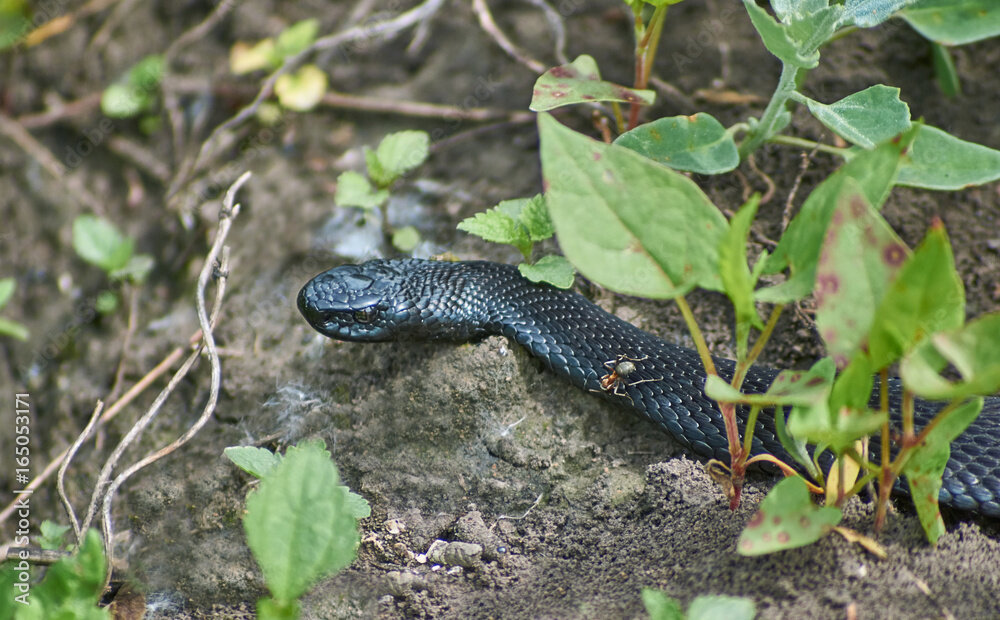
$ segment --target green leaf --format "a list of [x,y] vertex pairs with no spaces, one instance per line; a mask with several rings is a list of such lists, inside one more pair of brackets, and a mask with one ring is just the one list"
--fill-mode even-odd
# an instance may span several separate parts
[[755,606],[752,600],[747,598],[718,595],[711,596],[698,596],[692,601],[687,613],[687,620],[752,620],[755,616]]
[[564,254],[585,276],[614,291],[654,298],[665,298],[683,294],[697,286],[719,291],[723,287],[718,272],[718,247],[727,227],[727,221],[693,181],[628,149],[595,141],[565,127],[548,114],[539,114],[542,168],[548,208]]
[[63,558],[48,568],[42,582],[31,587],[28,606],[19,606],[16,618],[20,620],[46,620],[57,619],[90,620],[104,620],[110,617],[107,608],[101,608],[97,606],[104,588],[106,562],[100,535],[93,528],[86,533],[81,545],[75,555]]
[[[790,394],[782,399],[782,404],[793,404],[786,425],[788,432],[797,439],[830,446],[838,453],[850,445],[858,438],[874,432],[886,418],[865,408],[845,410],[838,405],[844,401],[842,393],[845,386],[843,374],[834,381],[835,367],[832,358],[826,357],[817,362],[807,373],[784,371],[779,376],[785,375],[789,377],[785,387],[773,386],[769,389]],[[830,407],[835,399],[832,395],[832,388],[838,388],[837,408]],[[852,381],[847,387],[858,388],[853,380],[857,374],[849,374],[847,381]],[[872,389],[869,383],[868,392]]]
[[572,63],[552,68],[541,75],[535,83],[529,109],[538,112],[576,103],[610,101],[651,105],[656,97],[654,91],[634,89],[601,80],[596,61],[590,55],[580,55]]
[[518,265],[519,272],[527,279],[534,282],[546,282],[558,288],[569,289],[575,281],[575,271],[571,263],[562,256],[548,255],[541,258],[533,264],[523,263]]
[[112,223],[105,219],[90,215],[80,215],[73,221],[72,240],[74,249],[81,258],[109,273],[125,267],[132,255],[133,249],[133,241],[129,238],[124,237]]
[[148,92],[152,92],[159,86],[166,68],[166,62],[162,55],[155,54],[146,56],[130,69],[127,75],[127,83],[138,89]]
[[517,199],[502,202],[495,207],[465,219],[457,225],[458,229],[480,237],[487,241],[515,245],[526,259],[530,256],[532,244],[528,231],[519,221],[522,212],[529,199]]
[[859,348],[866,344],[867,334],[873,322],[875,312],[887,290],[909,256],[909,250],[879,213],[873,209],[856,181],[848,177],[838,198],[817,264],[814,295],[817,307],[816,328],[838,368],[844,368]]
[[844,12],[840,21],[840,25],[852,25],[862,28],[868,28],[878,25],[891,17],[899,10],[907,5],[912,4],[915,0],[847,0],[844,4]]
[[960,45],[1000,35],[1000,5],[994,0],[918,0],[910,6],[902,10],[899,15],[926,38],[945,45]]
[[262,598],[257,601],[257,616],[258,620],[298,620],[301,612],[300,608],[301,606],[298,600],[288,601],[282,601],[271,598]]
[[787,303],[801,298],[813,290],[817,263],[830,218],[845,187],[846,178],[854,179],[859,185],[869,203],[878,209],[883,204],[892,186],[902,159],[901,152],[913,135],[909,132],[899,140],[882,143],[872,151],[861,151],[825,180],[812,192],[790,224],[764,268],[765,273],[775,273],[787,267],[791,272],[789,278],[781,284],[756,291],[755,298],[759,301],[775,303]]
[[275,45],[275,53],[282,59],[297,54],[311,45],[316,39],[320,24],[318,19],[310,18],[299,22],[287,28],[278,35]]
[[111,84],[103,91],[101,101],[101,110],[106,116],[114,118],[130,118],[136,116],[148,108],[151,104],[151,100],[139,93],[132,87],[126,84]]
[[745,556],[754,556],[804,546],[815,542],[841,520],[842,514],[838,508],[817,506],[811,502],[805,482],[798,475],[784,479],[776,485],[762,502],[759,509],[741,534],[737,547],[738,552]]
[[8,304],[16,287],[16,280],[12,277],[9,277],[0,279],[0,309],[1,309]]
[[811,49],[793,37],[788,26],[778,22],[752,0],[743,0],[753,25],[768,50],[785,64],[807,69],[817,67],[820,55],[816,48]]
[[336,204],[345,207],[356,207],[366,209],[373,209],[385,203],[390,194],[387,190],[375,190],[367,178],[357,172],[347,171],[338,176],[334,199]]
[[421,240],[420,234],[416,228],[412,226],[405,226],[394,231],[391,240],[392,245],[398,250],[405,253],[412,252],[419,244]]
[[733,218],[721,241],[719,249],[719,264],[720,276],[725,292],[733,304],[738,323],[749,323],[761,330],[764,326],[755,307],[753,297],[755,282],[748,267],[746,250],[749,231],[757,210],[760,196],[755,194],[741,208]]
[[151,109],[156,100],[157,93],[165,68],[165,62],[162,55],[151,55],[146,57],[134,66],[121,78],[107,88],[102,94],[101,104],[102,112],[109,117],[124,118],[132,117]]
[[351,491],[348,487],[341,485],[340,487],[345,496],[345,508],[355,520],[367,518],[371,515],[371,507],[365,498]]
[[[925,398],[937,400],[961,398],[976,395],[990,395],[1000,390],[1000,313],[992,313],[977,318],[961,328],[938,333],[925,340],[914,350],[903,358],[900,368],[900,373],[908,389]],[[948,379],[939,374],[949,365],[959,372],[961,380]]]
[[829,392],[834,370],[829,358],[823,358],[808,371],[781,371],[764,394],[747,394],[741,392],[717,375],[709,375],[706,381],[705,392],[709,397],[719,402],[741,403],[766,407],[777,405],[813,405],[825,401]]
[[273,473],[282,460],[281,456],[263,448],[248,446],[232,446],[224,449],[224,455],[240,468],[251,475],[259,478],[263,478]]
[[826,8],[829,4],[828,0],[771,0],[771,6],[779,20],[783,23],[787,23],[801,19],[804,17]]
[[24,40],[26,35],[32,30],[33,24],[27,11],[27,6],[25,5],[22,10],[14,10],[7,12],[0,12],[0,51],[20,43]]
[[46,519],[40,524],[40,535],[36,538],[37,542],[42,549],[51,550],[57,550],[63,547],[65,535],[71,528],[67,525],[62,525]]
[[29,330],[21,323],[0,317],[0,335],[6,335],[20,340],[25,341],[29,338],[30,334]]
[[948,48],[938,43],[931,41],[932,57],[936,80],[941,91],[948,97],[954,97],[961,94],[961,83],[953,60]]
[[113,313],[117,310],[119,303],[118,295],[114,291],[108,290],[104,290],[99,293],[95,301],[95,309],[99,314],[106,315]]
[[241,42],[235,43],[230,50],[229,59],[230,72],[236,75],[240,75],[267,68],[275,68],[281,64],[282,60],[277,53],[274,40],[269,37],[253,45]]
[[326,73],[313,64],[306,64],[293,73],[286,73],[279,76],[274,85],[274,91],[280,104],[285,108],[296,111],[307,111],[312,109],[321,101],[327,90],[328,80]]
[[429,134],[423,131],[407,130],[388,134],[380,143],[373,155],[378,164],[374,166],[369,160],[369,174],[376,185],[383,188],[388,186],[405,173],[422,165],[429,155]]
[[838,374],[830,392],[829,403],[831,412],[839,412],[845,408],[856,411],[867,410],[874,382],[874,372],[878,369],[872,365],[871,360],[863,351],[859,351],[845,368]]
[[522,207],[517,219],[525,228],[531,241],[536,242],[551,238],[555,233],[553,225],[549,215],[544,195],[538,194],[528,200]]
[[942,476],[950,456],[950,445],[968,426],[979,414],[983,405],[983,398],[976,398],[961,405],[946,415],[927,435],[926,439],[918,446],[914,447],[910,457],[903,466],[902,473],[906,476],[921,524],[929,541],[934,545],[945,532],[945,526],[939,510],[938,501],[942,483]]
[[646,587],[641,590],[641,597],[646,610],[650,617],[650,620],[684,620],[684,615],[679,602],[675,599],[671,598],[661,591]]
[[715,118],[705,112],[690,116],[665,117],[642,125],[619,136],[613,143],[631,149],[653,160],[677,170],[688,171],[704,174],[717,174],[734,170],[739,164],[739,155],[733,138]]
[[908,156],[900,168],[897,184],[935,190],[959,190],[974,185],[980,185],[1000,179],[1000,151],[977,144],[961,140],[935,127],[925,125],[920,127],[915,139],[908,152]]
[[886,292],[877,310],[868,339],[868,352],[876,369],[885,367],[911,348],[928,334],[960,326],[964,320],[965,310],[964,286],[955,268],[950,243],[942,225],[938,223],[931,228],[910,259],[903,264],[898,276]]
[[323,444],[319,442],[290,448],[278,466],[247,498],[247,511],[244,522],[248,543],[263,572],[269,589],[277,601],[293,601],[320,579],[343,569],[353,561],[359,539],[355,519],[346,505],[346,497],[339,484],[337,470]]
[[147,254],[139,254],[130,256],[128,261],[122,268],[113,270],[109,272],[109,278],[115,280],[128,279],[136,283],[143,283],[154,266],[154,261],[153,257]]
[[899,89],[879,84],[848,96],[830,105],[823,104],[809,99],[807,103],[810,112],[828,128],[846,140],[866,149],[873,149],[876,145],[901,133],[910,127],[910,112],[907,104],[899,100]]

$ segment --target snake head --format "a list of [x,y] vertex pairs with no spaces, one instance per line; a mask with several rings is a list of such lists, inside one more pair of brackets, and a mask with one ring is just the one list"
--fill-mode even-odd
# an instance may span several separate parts
[[319,274],[307,283],[298,294],[297,303],[299,310],[312,327],[326,336],[337,340],[371,342],[426,339],[462,340],[482,335],[483,329],[468,315],[469,304],[459,296],[440,293],[443,287],[442,278],[447,278],[457,264],[413,259],[398,260],[375,260],[359,265],[343,265]]

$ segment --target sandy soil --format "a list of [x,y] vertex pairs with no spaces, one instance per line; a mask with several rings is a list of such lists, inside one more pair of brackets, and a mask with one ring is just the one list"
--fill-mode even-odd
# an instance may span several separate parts
[[[514,250],[492,246],[454,230],[457,221],[507,198],[535,194],[540,186],[535,128],[530,122],[500,126],[323,107],[307,114],[287,114],[271,129],[250,122],[237,131],[236,142],[179,193],[196,197],[226,186],[243,170],[254,171],[232,237],[232,277],[216,337],[223,348],[223,391],[214,419],[191,444],[133,478],[115,505],[124,575],[146,592],[151,617],[248,617],[265,584],[245,544],[240,517],[249,479],[221,456],[227,445],[258,443],[276,449],[312,436],[326,440],[347,484],[370,501],[373,515],[361,523],[363,542],[354,566],[317,586],[304,600],[305,617],[566,618],[643,617],[640,588],[656,586],[686,603],[703,593],[749,596],[767,618],[907,618],[1000,617],[1000,523],[948,513],[949,533],[932,549],[905,501],[878,538],[890,555],[881,561],[839,538],[829,537],[810,547],[752,559],[735,554],[735,539],[774,479],[752,477],[741,508],[733,514],[702,468],[654,426],[559,382],[513,344],[499,337],[468,345],[332,343],[315,335],[294,309],[294,295],[309,276],[349,259],[349,243],[362,239],[357,214],[334,208],[332,190],[339,171],[361,165],[360,147],[402,127],[428,130],[436,142],[430,161],[399,190],[389,213],[395,223],[415,221],[428,243],[422,250],[504,261],[516,261]],[[147,136],[132,122],[102,118],[92,96],[143,55],[162,51],[211,12],[211,3],[127,3],[86,18],[32,50],[0,57],[0,112],[19,121],[67,170],[56,179],[20,144],[0,136],[0,277],[16,275],[19,291],[2,316],[26,322],[33,335],[26,344],[0,339],[0,393],[29,392],[33,402],[36,466],[65,448],[83,427],[96,398],[108,398],[120,362],[126,389],[197,328],[192,302],[194,281],[217,218],[218,200],[185,212],[191,201],[167,199],[169,181],[211,130],[251,99],[259,82],[227,75],[228,50],[235,40],[259,40],[302,18],[318,16],[324,33],[338,31],[350,19],[353,3],[246,1],[203,37],[178,50],[172,65],[187,129],[175,140],[166,128]],[[467,3],[454,1],[425,25],[423,43],[408,51],[412,30],[392,42],[316,58],[337,91],[377,97],[521,111],[526,109],[535,75],[509,58],[480,29]],[[899,86],[915,117],[992,148],[999,148],[1000,45],[991,41],[954,50],[965,94],[948,100],[935,88],[928,44],[899,22],[875,30],[855,33],[829,46],[805,87],[812,97],[829,102],[878,82]],[[675,6],[665,32],[656,72],[677,89],[663,93],[647,117],[709,111],[727,125],[761,111],[778,75],[778,63],[765,51],[744,14],[719,1]],[[934,216],[946,223],[966,287],[970,317],[995,309],[1000,301],[1000,196],[996,184],[950,194],[896,189],[885,214],[908,243],[918,242]],[[127,312],[98,317],[91,310],[104,276],[78,259],[69,244],[72,218],[93,208],[123,227],[158,263],[149,283],[136,293],[136,330],[126,342]],[[630,26],[617,1],[567,2],[568,54],[592,53],[609,80],[630,81]],[[199,414],[210,383],[204,364],[182,384],[129,460],[171,440]],[[759,238],[778,238],[784,205],[800,168],[800,151],[770,146],[756,154],[756,165],[773,180],[777,191],[754,228]],[[147,393],[82,450],[67,480],[72,498],[81,506],[110,448],[156,394]],[[665,339],[690,344],[674,306],[596,293],[599,303]],[[555,64],[546,23],[529,3],[495,3],[497,23],[544,63]],[[788,312],[765,361],[800,368],[820,354],[806,313]],[[720,296],[697,293],[690,299],[716,353],[730,354],[730,314]],[[484,559],[467,567],[437,567],[419,561],[434,539],[479,543]],[[738,207],[745,184],[763,191],[762,177],[743,165],[739,175],[695,178],[717,204]],[[795,205],[838,164],[820,153],[811,160]],[[33,519],[65,519],[50,485],[36,493]],[[32,126],[26,119],[56,99],[83,101],[79,108]],[[854,500],[844,524],[870,532],[873,506]],[[822,128],[800,111],[790,133],[816,140]],[[0,425],[0,454],[10,454],[11,424]],[[586,114],[570,111],[564,121],[586,129]],[[151,157],[166,174],[127,151],[130,144]],[[0,468],[0,488],[14,488],[8,467]],[[747,96],[728,104],[717,96],[725,90]],[[0,541],[12,535],[10,522],[0,525]],[[375,7],[393,13],[413,5]]]

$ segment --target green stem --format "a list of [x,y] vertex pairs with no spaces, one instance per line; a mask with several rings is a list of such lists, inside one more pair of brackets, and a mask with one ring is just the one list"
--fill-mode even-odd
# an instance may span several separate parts
[[708,349],[707,344],[690,308],[683,296],[677,296],[675,300],[681,312],[691,336],[695,343],[695,345],[707,374],[714,375],[718,374]]
[[850,149],[837,147],[800,138],[782,135],[771,136],[767,141],[771,143],[780,144],[799,147],[810,150],[815,149],[819,151],[835,155],[844,158]]
[[755,342],[748,355],[744,358],[741,356],[737,364],[731,384],[735,389],[740,389],[746,373],[759,356],[767,342],[771,336],[784,307],[784,304],[777,304],[773,308],[764,329]]
[[744,160],[747,156],[759,148],[764,141],[770,138],[776,133],[775,129],[782,114],[785,110],[785,106],[795,89],[799,68],[789,64],[783,64],[778,84],[773,95],[757,125],[740,145],[739,150],[740,159]]
[[[640,15],[636,12],[636,24],[635,28],[636,38],[634,88],[639,89],[645,89],[648,84],[654,59],[665,20],[668,6],[664,4],[655,8],[648,24],[642,24]],[[640,109],[640,103],[631,103],[627,129],[631,130],[637,126]]]

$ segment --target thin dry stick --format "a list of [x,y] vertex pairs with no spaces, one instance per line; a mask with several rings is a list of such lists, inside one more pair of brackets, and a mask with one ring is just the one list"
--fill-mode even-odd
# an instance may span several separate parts
[[102,497],[104,488],[107,484],[115,465],[129,445],[138,437],[148,424],[158,413],[165,401],[199,358],[200,348],[191,353],[157,397],[143,416],[132,426],[127,434],[120,441],[102,468],[95,483],[90,503],[86,514],[80,526],[81,534],[87,531],[96,513],[98,501]]
[[107,143],[109,150],[129,161],[144,172],[162,183],[167,183],[170,179],[170,168],[164,163],[149,149],[135,141],[123,136],[111,136]]
[[[102,529],[104,533],[106,553],[108,560],[105,586],[110,581],[113,564],[113,524],[111,516],[111,506],[113,499],[121,485],[137,471],[173,452],[194,437],[209,420],[215,409],[221,384],[221,366],[212,331],[222,304],[228,273],[229,249],[223,244],[240,209],[240,204],[234,204],[236,194],[240,188],[250,177],[250,172],[244,172],[230,187],[224,200],[218,233],[200,274],[196,291],[196,306],[202,333],[202,343],[211,365],[211,380],[209,396],[202,413],[198,420],[174,442],[138,461],[123,471],[110,485],[104,497],[102,512]],[[205,293],[210,278],[215,274],[217,265],[219,266],[215,297],[211,318],[206,310]]]
[[530,56],[512,43],[496,24],[490,12],[485,0],[473,0],[472,7],[478,18],[480,26],[509,56],[535,73],[540,75],[548,69],[544,64]]
[[765,192],[760,199],[760,204],[763,205],[768,203],[774,195],[776,190],[776,186],[773,180],[757,166],[754,156],[750,155],[747,160],[747,162],[752,170],[763,180],[767,188]]
[[809,153],[803,153],[798,173],[786,200],[782,215],[781,230],[783,233],[787,229],[790,221],[796,195],[802,181],[812,159],[818,151],[819,144],[817,141],[817,146],[812,149]]
[[79,448],[89,437],[100,418],[104,403],[98,400],[89,422],[85,428],[70,447],[58,471],[57,478],[57,491],[65,510],[71,521],[77,541],[82,541],[83,532],[81,530],[76,514],[65,490],[65,472]]
[[[99,428],[112,419],[125,407],[163,374],[179,361],[186,348],[182,347],[177,347],[141,379],[118,400],[104,412],[99,421],[97,428]],[[69,452],[68,448],[60,453],[44,468],[42,472],[25,487],[25,491],[33,491],[42,485],[61,465]],[[17,509],[17,500],[14,500],[0,512],[0,525]],[[192,344],[200,340],[200,330],[189,340]]]
[[184,115],[179,103],[179,98],[174,88],[175,82],[170,71],[170,66],[179,51],[202,39],[236,6],[236,2],[223,0],[216,7],[203,21],[180,35],[167,49],[164,54],[164,65],[166,70],[161,83],[161,90],[163,94],[165,108],[170,124],[174,154],[175,160],[181,158],[184,144]]
[[568,61],[565,50],[566,46],[566,34],[565,25],[561,14],[548,3],[544,0],[524,0],[528,3],[542,10],[548,22],[553,34],[555,40],[553,54],[559,64],[568,64]]
[[209,159],[220,137],[253,116],[263,101],[272,94],[274,85],[279,77],[296,68],[317,51],[336,50],[350,43],[365,39],[374,39],[389,40],[413,25],[434,15],[444,5],[444,0],[426,0],[425,2],[393,19],[372,25],[356,26],[317,40],[311,45],[297,54],[286,58],[280,67],[270,74],[265,80],[253,101],[232,117],[215,128],[202,145],[192,164],[187,166],[182,166],[182,172],[177,174],[167,193],[168,197],[175,194],[192,171],[199,170],[201,165]]
[[108,401],[113,401],[118,398],[119,392],[123,384],[126,362],[128,358],[128,353],[131,349],[131,343],[137,327],[138,304],[137,287],[133,286],[128,286],[128,317],[126,331],[122,339],[121,352],[113,383],[106,399]]
[[492,108],[467,108],[456,106],[410,101],[395,101],[382,98],[370,97],[334,92],[327,92],[321,100],[324,105],[367,112],[392,113],[409,116],[475,121],[504,120],[517,123],[534,121],[535,113]]
[[22,126],[16,121],[0,113],[0,135],[7,137],[38,163],[53,177],[60,183],[65,186],[69,195],[76,195],[83,204],[98,214],[103,213],[103,204],[94,197],[76,178],[68,176],[66,167],[53,155],[51,151],[39,142]]

